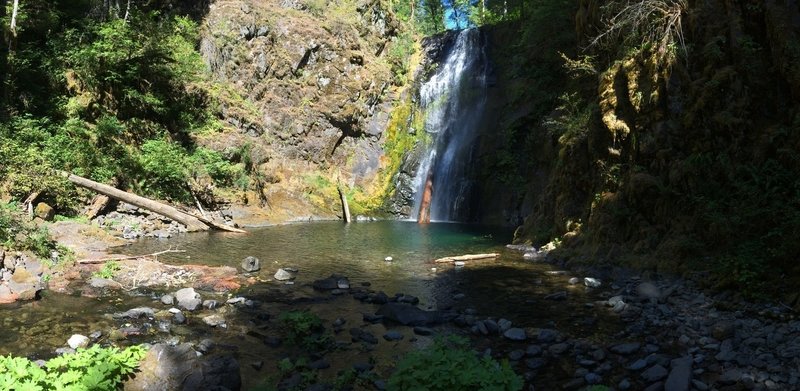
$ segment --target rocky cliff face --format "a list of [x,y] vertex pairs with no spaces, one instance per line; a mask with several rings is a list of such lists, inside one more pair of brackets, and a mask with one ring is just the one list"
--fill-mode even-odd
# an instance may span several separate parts
[[[541,243],[555,237],[599,261],[619,262],[627,259],[660,269],[681,268],[720,271],[718,283],[742,287],[763,282],[769,269],[797,277],[795,255],[800,251],[790,238],[800,225],[800,216],[795,205],[800,185],[795,174],[800,167],[800,102],[797,92],[800,9],[793,3],[777,2],[737,3],[715,1],[699,3],[669,2],[675,6],[684,42],[665,47],[617,41],[607,46],[594,47],[588,54],[598,55],[592,63],[570,62],[559,79],[565,83],[555,90],[568,93],[552,100],[544,114],[522,104],[508,104],[519,116],[508,110],[501,118],[514,135],[525,135],[529,141],[519,144],[529,157],[513,159],[525,179],[518,197],[528,200],[534,208],[517,234],[517,240]],[[608,27],[601,22],[602,9],[595,0],[581,1],[575,18],[580,47]],[[532,59],[539,55],[534,51],[523,57]],[[797,295],[786,300],[797,302]]]
[[312,1],[273,0],[267,1],[241,0],[223,0],[212,3],[202,26],[201,52],[220,90],[220,112],[230,128],[199,140],[203,144],[231,154],[246,148],[253,165],[264,175],[262,194],[256,196],[281,200],[282,205],[296,205],[277,219],[313,215],[331,216],[339,212],[330,188],[338,181],[347,189],[368,186],[381,168],[383,132],[396,94],[389,55],[400,26],[380,0],[331,3]]

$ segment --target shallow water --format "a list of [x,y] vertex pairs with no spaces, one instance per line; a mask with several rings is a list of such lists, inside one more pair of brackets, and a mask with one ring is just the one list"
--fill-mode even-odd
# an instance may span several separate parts
[[[328,326],[338,317],[348,320],[345,328],[361,327],[380,337],[388,327],[382,324],[364,325],[361,314],[374,312],[378,306],[359,302],[348,295],[337,296],[312,291],[311,282],[335,273],[347,276],[355,289],[368,281],[374,291],[382,290],[390,296],[401,292],[419,297],[421,309],[476,309],[479,318],[507,318],[519,326],[556,328],[575,337],[600,340],[619,329],[617,322],[583,305],[601,299],[598,292],[567,284],[568,275],[552,275],[553,266],[523,260],[522,253],[504,248],[512,233],[504,229],[456,224],[437,224],[421,225],[411,222],[381,221],[345,224],[338,222],[317,222],[248,229],[248,234],[211,233],[187,234],[166,240],[144,239],[116,250],[128,254],[145,254],[168,249],[181,249],[187,252],[166,254],[158,259],[163,262],[239,266],[243,258],[251,255],[260,258],[262,269],[254,274],[266,282],[243,288],[238,294],[263,303],[258,309],[224,310],[228,325],[226,329],[210,328],[202,323],[203,312],[191,314],[189,325],[173,326],[171,331],[159,331],[155,325],[144,335],[130,339],[128,343],[155,342],[168,340],[197,341],[207,337],[237,353],[246,387],[253,386],[274,371],[274,363],[288,353],[265,346],[262,338],[279,332],[276,319],[282,312],[300,309],[315,312]],[[167,308],[157,301],[159,291],[135,295],[119,293],[103,298],[76,297],[47,292],[41,301],[0,308],[3,332],[0,336],[0,354],[24,355],[33,358],[47,358],[74,333],[87,335],[97,329],[108,335],[112,329],[124,327],[124,321],[112,319],[108,314],[140,306],[149,306],[158,310]],[[430,342],[426,337],[416,338],[409,328],[400,328],[407,338],[399,343],[382,343],[368,352],[351,349],[332,353],[328,379],[366,354],[386,366],[375,370],[386,375],[397,358],[406,351]],[[501,253],[497,260],[468,261],[466,267],[456,268],[449,264],[433,264],[434,259],[446,256],[489,252]],[[278,267],[295,267],[300,271],[292,285],[270,280]],[[561,301],[546,300],[543,296],[556,291],[569,291],[569,299]],[[266,362],[265,370],[257,371],[247,363]],[[335,339],[350,340],[345,331]],[[226,299],[205,293],[204,298]],[[386,256],[392,256],[393,262],[383,261]]]

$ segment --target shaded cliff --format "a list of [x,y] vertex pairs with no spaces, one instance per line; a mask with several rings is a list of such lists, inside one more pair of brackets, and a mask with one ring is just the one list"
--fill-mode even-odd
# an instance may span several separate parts
[[[794,239],[800,229],[800,181],[795,174],[800,167],[800,97],[798,89],[800,10],[796,4],[772,1],[743,3],[662,1],[664,14],[654,11],[635,23],[623,20],[626,11],[621,3],[606,4],[585,0],[577,6],[554,1],[539,6],[541,12],[552,15],[542,23],[510,23],[489,28],[496,44],[492,55],[498,65],[498,88],[502,88],[499,136],[485,140],[486,202],[497,207],[483,216],[482,221],[509,220],[505,215],[527,215],[516,236],[516,241],[540,245],[554,239],[562,245],[562,253],[594,262],[633,263],[651,268],[715,273],[714,285],[739,287],[755,293],[769,280],[789,284],[800,276],[795,259],[800,250]],[[773,284],[777,293],[783,284]],[[663,24],[667,18],[678,23]]]

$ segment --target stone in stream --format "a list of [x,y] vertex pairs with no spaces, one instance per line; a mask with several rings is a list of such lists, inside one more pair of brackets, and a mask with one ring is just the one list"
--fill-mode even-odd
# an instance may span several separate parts
[[668,372],[663,366],[657,364],[644,371],[641,375],[642,379],[649,383],[652,383],[660,380],[667,376]]
[[164,294],[160,299],[161,302],[166,305],[173,305],[175,300],[173,295],[169,294]]
[[388,341],[398,341],[403,339],[404,338],[403,334],[395,330],[388,330],[383,336],[384,339]]
[[253,256],[248,256],[241,262],[241,266],[244,271],[247,272],[254,272],[260,270],[260,260],[257,258]]
[[343,290],[350,289],[350,283],[347,277],[342,277],[338,279],[337,280],[337,288]]
[[537,340],[542,343],[547,343],[554,342],[558,337],[558,332],[554,330],[550,329],[540,329],[538,334],[537,336]]
[[602,284],[600,280],[593,278],[589,277],[585,277],[587,278],[584,278],[584,285],[591,288],[599,288]]
[[226,327],[226,322],[225,318],[221,315],[217,314],[213,314],[202,318],[203,322],[208,325],[212,327]]
[[665,383],[664,391],[687,391],[689,390],[692,373],[692,356],[686,356],[678,359],[673,359],[670,366],[671,370]]
[[181,390],[237,390],[241,389],[241,380],[240,367],[236,359],[229,355],[221,355],[199,356],[190,344],[171,345],[160,343],[151,347],[140,364],[135,377],[125,382],[124,389],[130,391]]
[[523,341],[527,339],[527,337],[524,329],[518,328],[510,328],[504,332],[503,335],[506,338],[513,341]]
[[612,346],[609,349],[611,352],[622,355],[628,355],[633,353],[639,350],[641,346],[641,344],[637,342],[632,342],[628,343],[624,343]]
[[544,296],[544,299],[549,300],[565,300],[567,297],[567,292],[565,291],[558,291]]
[[219,302],[216,300],[204,300],[202,304],[203,307],[207,309],[212,310],[216,309],[219,305]]
[[428,336],[433,334],[434,333],[433,329],[421,326],[417,326],[413,328],[413,330],[414,334],[424,336]]
[[385,319],[409,326],[422,326],[440,323],[442,320],[441,314],[435,311],[425,311],[409,304],[390,302],[381,306],[376,313],[376,315],[382,315]]
[[279,268],[273,276],[275,280],[281,281],[285,281],[293,279],[295,277],[294,273],[292,273],[284,268]]
[[146,307],[137,307],[139,308],[134,308],[124,312],[112,314],[114,318],[122,318],[137,319],[142,317],[151,318],[155,318],[155,312],[152,308]]
[[572,285],[576,285],[580,283],[580,279],[576,277],[571,277],[568,281],[569,284]]
[[194,311],[200,307],[202,303],[201,297],[192,287],[180,289],[176,292],[175,297],[178,303],[178,306],[190,311]]
[[315,280],[312,285],[314,289],[319,290],[330,290],[339,289],[339,280],[343,278],[342,276],[332,275],[330,277],[323,279]]
[[185,316],[182,312],[179,311],[179,312],[173,314],[173,320],[175,324],[184,324],[187,320]]
[[67,340],[67,345],[72,349],[84,348],[87,347],[90,341],[88,337],[78,334],[74,334]]

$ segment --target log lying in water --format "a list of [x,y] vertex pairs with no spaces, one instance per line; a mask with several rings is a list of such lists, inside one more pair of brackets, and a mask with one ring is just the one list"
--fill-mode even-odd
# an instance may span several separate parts
[[131,193],[69,173],[65,172],[61,172],[62,175],[75,185],[79,186],[147,210],[174,220],[182,224],[186,225],[188,231],[207,231],[212,227],[229,231],[238,232],[245,232],[234,228],[225,226],[181,211],[171,206]]
[[459,261],[481,260],[484,259],[492,259],[496,258],[499,254],[497,253],[489,253],[485,254],[469,254],[458,256],[446,257],[434,260],[435,263],[447,263]]

